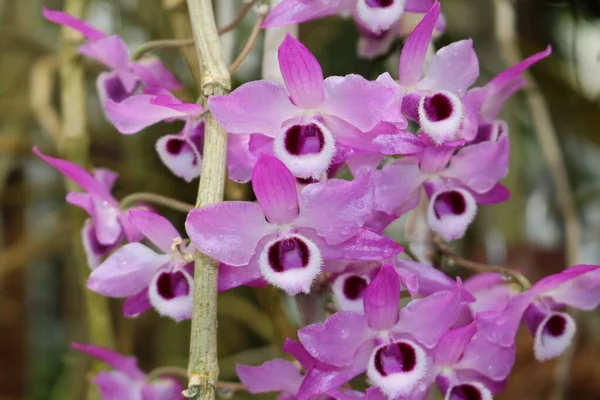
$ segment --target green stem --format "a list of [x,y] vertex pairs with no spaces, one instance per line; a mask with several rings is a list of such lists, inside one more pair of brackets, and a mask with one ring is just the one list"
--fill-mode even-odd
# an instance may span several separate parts
[[121,209],[125,210],[133,206],[138,202],[146,202],[166,207],[178,211],[187,213],[195,207],[188,203],[182,202],[166,196],[148,192],[140,192],[128,195],[121,200],[120,205]]

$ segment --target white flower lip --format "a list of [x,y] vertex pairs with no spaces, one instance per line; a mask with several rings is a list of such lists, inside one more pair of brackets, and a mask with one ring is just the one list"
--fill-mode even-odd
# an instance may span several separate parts
[[462,101],[453,93],[446,91],[441,91],[428,95],[424,95],[420,98],[418,106],[418,117],[421,128],[437,145],[447,141],[455,140],[456,135],[464,116],[464,109]]

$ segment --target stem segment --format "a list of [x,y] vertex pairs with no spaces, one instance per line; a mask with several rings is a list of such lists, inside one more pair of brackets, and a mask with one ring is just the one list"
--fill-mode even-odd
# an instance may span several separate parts
[[[218,263],[206,255],[197,253],[194,272],[194,299],[191,332],[190,355],[188,367],[189,387],[184,393],[187,398],[209,400],[214,400],[218,376],[217,341],[217,291]],[[204,98],[227,93],[231,88],[230,78],[222,51],[213,12],[211,0],[187,0],[188,7],[201,71],[201,91]],[[207,113],[205,120],[205,137],[202,170],[196,203],[196,207],[218,202],[223,200],[226,166],[226,154],[227,136],[211,114]]]
[[181,212],[187,213],[193,209],[193,205],[165,196],[148,192],[140,192],[131,194],[123,198],[120,203],[120,208],[124,210],[132,206],[137,202],[146,202],[163,206]]

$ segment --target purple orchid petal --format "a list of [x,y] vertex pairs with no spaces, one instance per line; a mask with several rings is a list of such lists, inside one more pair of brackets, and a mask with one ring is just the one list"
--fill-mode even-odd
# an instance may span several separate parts
[[547,57],[551,54],[551,48],[549,45],[545,50],[535,54],[495,76],[485,87],[486,94],[486,99],[481,113],[485,118],[490,120],[495,118],[498,114],[505,101],[509,97],[521,87],[524,82],[521,76],[524,71],[539,61]]
[[393,256],[402,252],[403,248],[395,241],[383,235],[377,233],[369,229],[361,228],[356,234],[346,241],[337,245],[330,245],[318,235],[307,235],[320,249],[324,259],[353,260],[361,261],[380,260]]
[[323,73],[320,64],[308,49],[300,42],[288,34],[287,34],[278,50],[278,56],[281,73],[287,89],[294,104],[299,107],[307,109],[317,108],[323,101],[325,94],[323,82]]
[[221,264],[219,268],[218,291],[224,291],[244,285],[248,285],[259,280],[263,280],[260,270],[257,263],[251,260],[249,264],[245,266],[232,266],[225,264]]
[[323,260],[321,252],[319,248],[314,242],[302,235],[298,234],[289,234],[274,239],[267,243],[260,254],[258,261],[260,270],[265,280],[275,286],[283,290],[291,296],[301,293],[309,293],[313,282],[317,277],[321,271]]
[[474,192],[472,194],[476,200],[477,204],[484,205],[495,204],[506,201],[510,198],[510,193],[509,189],[505,186],[499,183],[497,183],[493,188],[486,192],[481,194]]
[[71,347],[107,364],[116,370],[121,372],[131,380],[144,380],[146,376],[137,366],[137,361],[135,357],[124,356],[114,351],[104,347],[87,344],[82,344],[75,342],[71,342]]
[[287,91],[278,84],[267,81],[257,81],[244,84],[226,96],[212,96],[208,102],[208,107],[221,127],[229,133],[238,134],[260,133],[267,136],[275,137],[280,133],[282,123],[289,119],[300,115],[302,111],[291,103]]
[[428,348],[435,346],[440,338],[455,323],[462,297],[461,284],[453,291],[439,291],[425,298],[413,300],[400,310],[400,316],[398,324],[392,330],[393,333],[410,333],[415,339]]
[[81,192],[69,192],[65,199],[67,203],[77,206],[81,208],[87,212],[90,216],[94,214],[94,204],[91,195],[87,193]]
[[124,85],[118,72],[114,71],[100,73],[96,81],[96,87],[100,100],[100,102],[106,115],[106,111],[105,107],[107,100],[119,103],[132,96],[137,88],[137,86],[129,90]]
[[324,124],[312,119],[309,123],[296,124],[286,127],[284,131],[276,137],[273,143],[273,152],[290,170],[297,177],[307,179],[321,179],[324,173],[328,170],[336,152],[335,140],[331,131]]
[[167,135],[159,138],[156,144],[156,150],[161,160],[175,176],[182,178],[188,183],[200,176],[202,167],[202,159],[199,150],[191,140],[179,134]]
[[158,57],[146,57],[135,63],[132,63],[131,67],[137,75],[147,87],[159,87],[171,91],[181,89],[182,85],[177,79],[164,65]]
[[217,204],[212,204],[193,210],[189,213],[185,224],[187,233],[195,246],[204,253],[220,261],[233,266],[242,266],[248,263],[255,252],[260,239],[275,231],[277,226],[269,224],[265,219],[264,213],[258,204],[247,202],[224,202]]
[[448,91],[463,97],[468,87],[474,83],[479,74],[479,68],[478,59],[473,47],[472,39],[455,42],[442,48],[434,55],[428,65],[426,74],[418,86],[422,90]]
[[454,364],[460,360],[468,344],[477,331],[477,321],[474,321],[466,326],[451,330],[444,334],[440,339],[435,349],[435,364],[442,366],[449,366]]
[[[227,158],[228,176],[230,180],[239,183],[245,183],[250,181],[253,169],[257,161],[257,157],[250,151],[250,145],[251,135],[245,135],[238,134],[236,135],[229,135],[227,141]],[[272,139],[261,135],[253,135],[252,136],[263,137],[271,142],[270,148],[272,148]]]
[[373,173],[373,180],[375,187],[375,193],[374,197],[375,205],[375,209],[391,214],[400,215],[416,207],[420,198],[420,191],[422,183],[425,181],[426,177],[419,169],[419,162],[417,158],[413,157],[405,157],[387,165],[380,170]]
[[401,84],[405,86],[413,86],[420,80],[427,51],[436,22],[440,13],[440,6],[437,0],[405,42],[400,58],[399,73]]
[[400,284],[398,275],[394,268],[388,264],[384,264],[365,291],[364,298],[364,310],[370,328],[377,331],[389,330],[398,322],[399,316]]
[[138,316],[152,307],[149,297],[147,288],[132,296],[127,297],[123,305],[123,313],[125,317],[133,318]]
[[95,269],[100,264],[100,260],[106,256],[118,246],[119,240],[117,240],[114,244],[106,245],[103,244],[98,241],[96,230],[94,225],[91,219],[87,219],[84,224],[81,232],[82,236],[82,242],[86,256],[88,265],[90,269]]
[[364,311],[363,299],[365,294],[365,290],[370,282],[369,276],[350,273],[344,273],[336,277],[332,283],[331,288],[334,300],[339,311],[350,311],[358,313],[363,313]]
[[124,134],[132,134],[137,132],[161,121],[172,118],[184,119],[188,117],[188,113],[179,110],[174,108],[153,104],[152,101],[155,96],[146,94],[131,96],[119,103],[113,101],[109,99],[106,102],[105,107],[107,115],[118,131]]
[[126,90],[129,91],[133,90],[139,80],[129,68],[130,60],[129,51],[125,42],[117,35],[112,35],[101,39],[87,42],[80,46],[79,51],[82,55],[93,59],[114,70],[118,73],[121,80]]
[[[431,8],[434,4],[435,0],[406,0],[405,8],[406,12],[415,13],[427,13]],[[438,29],[436,26],[436,30]]]
[[367,375],[373,384],[379,388],[390,399],[408,395],[416,388],[419,383],[428,373],[430,366],[430,362],[424,349],[417,344],[409,340],[400,340],[395,342],[380,345],[374,350],[368,364]]
[[364,25],[366,29],[375,33],[381,33],[391,28],[400,18],[404,11],[405,0],[357,0],[354,14],[357,21],[360,25]]
[[142,396],[143,383],[135,380],[133,380],[123,373],[116,371],[100,371],[91,381],[98,386],[98,390],[103,400],[131,399],[132,400],[145,400]]
[[120,239],[123,229],[119,218],[122,213],[118,207],[110,204],[102,199],[92,197],[92,207],[93,205],[92,220],[96,231],[96,235],[98,242],[104,245],[111,245],[116,243]]
[[296,189],[296,180],[290,171],[281,161],[274,157],[270,156],[262,156],[258,161],[254,169],[252,176],[252,186],[258,202],[262,208],[268,221],[274,224],[284,224],[289,223],[298,216],[298,197]]
[[344,0],[284,0],[273,8],[265,20],[262,26],[264,28],[270,28],[283,26],[292,24],[296,24],[318,18],[330,16],[338,14],[341,10],[344,4]]
[[158,268],[169,262],[171,256],[156,253],[147,247],[139,243],[128,243],[110,256],[90,274],[87,284],[88,288],[93,291],[111,297],[128,297],[138,293],[147,287]]
[[381,121],[391,103],[398,88],[390,85],[369,81],[358,75],[348,75],[344,77],[329,77],[324,81],[325,93],[325,100],[319,109],[324,114],[332,115],[344,120],[353,125],[360,130],[366,132],[374,128],[376,124]]
[[592,310],[600,305],[600,266],[592,265],[578,265],[569,268],[558,274],[552,275],[545,278],[536,283],[531,290],[543,297],[552,299],[556,304],[562,304],[584,310]]
[[428,207],[427,221],[431,229],[440,234],[443,239],[448,241],[460,238],[465,234],[466,230],[475,217],[477,210],[477,205],[473,196],[467,191],[463,189],[455,188],[436,192],[431,198]]
[[[428,265],[403,259],[400,259],[395,262],[397,272],[403,285],[407,286],[404,282],[414,279],[413,285],[415,292],[412,296],[428,296],[439,291],[449,290],[451,291],[455,290],[457,286],[457,282],[453,280],[440,270]],[[462,291],[462,300],[469,302],[476,300],[466,289],[466,284]],[[414,283],[417,283],[415,288]]]
[[113,187],[117,180],[119,175],[115,172],[105,168],[97,168],[93,170],[93,175],[95,179],[103,185],[110,191]]
[[487,387],[481,383],[477,382],[468,382],[455,385],[451,386],[448,390],[443,400],[468,400],[472,399],[487,400],[493,400],[493,395]]
[[[509,154],[510,147],[506,136],[495,142],[485,142],[465,147],[458,152],[451,160],[450,165],[443,175],[458,179],[472,190],[478,193],[486,193],[494,187],[499,179],[505,177],[508,172]],[[479,168],[472,168],[476,164]]]
[[94,41],[102,39],[106,37],[106,34],[81,20],[66,13],[60,11],[52,10],[42,7],[42,13],[44,18],[52,22],[69,27],[78,31],[88,39]]
[[339,367],[348,366],[355,360],[355,356],[358,351],[365,343],[373,338],[373,333],[369,327],[365,316],[357,313],[349,312],[337,312],[331,316],[323,323],[310,325],[298,331],[298,336],[302,344],[309,354],[324,363]]
[[468,279],[464,285],[465,289],[475,296],[476,301],[468,305],[471,311],[476,314],[488,311],[501,311],[505,309],[512,295],[510,287],[507,283],[507,279],[500,274],[492,273],[480,273]]
[[290,355],[297,360],[306,372],[314,367],[320,367],[325,365],[311,356],[301,344],[288,338],[287,337],[282,348],[284,352]]
[[175,379],[166,378],[153,381],[145,385],[143,389],[143,400],[182,400],[182,394],[183,388],[181,384]]
[[358,57],[371,60],[383,55],[387,52],[398,37],[398,32],[397,25],[393,25],[391,28],[379,34],[374,34],[366,29],[359,30],[360,35],[358,43]]
[[146,237],[161,250],[165,253],[173,252],[172,247],[175,239],[181,239],[181,235],[177,231],[170,221],[163,217],[149,210],[137,209],[131,209],[128,213],[130,222]]
[[169,317],[178,322],[191,318],[192,313],[194,284],[192,276],[183,268],[172,271],[164,270],[157,272],[149,285],[148,293],[151,304],[157,311],[161,315]]
[[359,349],[350,365],[338,368],[314,368],[310,370],[304,379],[298,393],[297,400],[306,400],[313,399],[317,396],[326,393],[330,390],[340,387],[362,373],[366,370],[367,364],[375,346],[374,341],[368,341]]
[[501,346],[486,339],[485,335],[478,332],[473,337],[471,341],[467,346],[461,360],[453,366],[455,370],[465,369],[478,372],[494,381],[501,381],[507,378],[515,361],[516,353],[516,348],[513,342],[512,346],[505,347]]
[[91,174],[81,167],[68,161],[48,156],[40,152],[37,147],[33,146],[33,153],[49,164],[93,196],[96,196],[111,205],[117,205],[117,201],[112,196],[109,191],[104,185],[94,178]]
[[296,394],[302,381],[302,376],[296,367],[292,362],[280,359],[276,359],[266,362],[259,366],[250,366],[237,364],[236,367],[237,374],[240,380],[249,391],[254,394],[269,392],[282,392],[292,394]]
[[351,238],[364,224],[370,216],[373,200],[373,192],[370,186],[370,174],[365,174],[352,181],[334,179],[326,182],[307,185],[300,193],[300,215],[295,222],[296,226],[304,226],[314,228],[329,244],[337,245]]

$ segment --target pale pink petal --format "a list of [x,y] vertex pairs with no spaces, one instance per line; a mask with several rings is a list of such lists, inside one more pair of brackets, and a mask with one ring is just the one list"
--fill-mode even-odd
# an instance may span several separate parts
[[369,327],[365,316],[357,313],[349,312],[338,312],[329,317],[324,323],[310,325],[299,330],[298,334],[300,341],[310,355],[323,362],[329,364],[336,366],[349,366],[355,358],[356,353],[363,344],[373,338],[374,334]]
[[120,76],[116,71],[100,72],[96,81],[96,87],[100,101],[106,115],[105,105],[108,99],[116,102],[121,102],[132,95],[137,88],[137,86],[129,90],[125,88]]
[[139,381],[133,380],[121,372],[115,371],[100,371],[91,381],[98,386],[98,391],[102,399],[108,400],[116,399],[141,400],[145,400],[142,395],[143,381]]
[[127,297],[123,305],[123,316],[131,318],[136,317],[146,311],[152,307],[148,294],[148,290],[147,288],[132,296]]
[[455,329],[449,331],[441,337],[435,349],[435,362],[439,365],[452,365],[460,360],[466,347],[477,331],[476,321],[474,321],[466,326]]
[[113,368],[123,373],[132,380],[141,380],[145,379],[145,374],[137,367],[137,361],[135,357],[124,356],[110,349],[104,347],[88,344],[82,344],[75,342],[71,342],[71,347],[107,364]]
[[87,171],[81,167],[75,164],[65,160],[47,156],[41,153],[35,145],[32,150],[36,155],[49,164],[90,194],[101,198],[105,201],[112,205],[117,205],[116,201],[112,196],[107,188],[97,180]]
[[275,231],[276,227],[268,223],[262,210],[258,204],[249,202],[225,202],[217,204],[212,204],[190,211],[185,224],[187,233],[196,247],[201,251],[217,260],[233,266],[241,266],[247,264],[255,253],[258,243],[262,238]]
[[202,160],[200,152],[192,140],[180,134],[162,136],[156,143],[156,150],[161,160],[174,175],[183,179],[188,183],[200,176],[202,168]]
[[129,243],[124,246],[111,255],[90,274],[87,284],[88,288],[93,291],[111,297],[128,297],[137,294],[148,286],[159,267],[168,263],[170,259],[169,255],[158,254],[147,247],[139,243]]
[[176,239],[181,239],[181,235],[177,231],[170,221],[163,217],[151,211],[140,209],[131,209],[128,213],[130,222],[146,237],[161,250],[166,253],[170,253],[172,250],[173,241]]
[[383,235],[377,233],[369,229],[361,228],[356,234],[346,241],[337,245],[328,245],[326,241],[320,238],[320,236],[315,234],[310,237],[313,242],[317,243],[322,253],[324,259],[353,260],[362,260],[366,261],[373,260],[381,260],[393,256],[402,252],[403,248],[395,241]]
[[106,34],[81,20],[61,11],[52,10],[42,7],[42,11],[44,18],[52,22],[69,27],[78,31],[88,39],[94,41],[102,39],[106,37]]
[[88,265],[90,269],[95,269],[100,264],[100,260],[107,255],[117,247],[119,243],[119,239],[112,244],[106,245],[103,244],[98,241],[96,230],[91,219],[87,219],[85,222],[81,232],[82,236],[82,243],[86,256]]
[[65,199],[67,203],[77,206],[81,208],[87,212],[91,216],[94,212],[94,206],[93,202],[92,197],[89,193],[81,192],[69,192]]
[[375,81],[374,82],[368,81],[361,76],[352,74],[344,77],[331,77],[326,79],[324,83],[325,87],[325,100],[319,109],[320,112],[338,117],[353,125],[362,131],[367,132],[374,128],[376,124],[380,122],[386,114],[391,105],[398,88],[390,85]]
[[352,181],[348,181],[335,179],[324,182],[307,185],[300,193],[300,214],[294,224],[299,227],[311,227],[329,243],[334,245],[339,244],[351,238],[364,224],[370,216],[373,202],[373,192],[371,186],[369,173],[356,178]]
[[129,134],[138,132],[143,129],[166,119],[176,118],[177,119],[184,119],[188,117],[188,113],[160,105],[152,104],[152,101],[155,96],[146,94],[131,96],[119,103],[113,101],[109,99],[106,100],[105,109],[108,117],[120,133]]
[[479,69],[478,58],[473,48],[472,39],[455,42],[438,50],[428,65],[426,74],[418,85],[420,89],[436,91],[445,90],[463,96],[468,88],[474,83],[479,74]]
[[554,302],[585,310],[594,310],[600,303],[600,266],[594,265],[578,265],[569,268],[558,274],[549,276],[536,283],[532,289],[541,296],[551,298]]
[[426,54],[436,22],[440,13],[440,6],[437,0],[411,34],[407,39],[402,50],[399,69],[400,83],[405,86],[411,86],[416,84],[421,78]]
[[92,41],[85,43],[80,47],[79,52],[84,55],[97,61],[118,72],[122,80],[124,85],[127,90],[132,90],[135,84],[138,79],[129,68],[130,60],[128,48],[124,41],[117,35],[111,35],[96,41]]
[[244,135],[238,134],[236,135],[229,135],[227,141],[227,156],[228,178],[238,183],[245,183],[251,180],[252,171],[257,160],[257,156],[250,151],[250,143],[251,137],[262,137],[266,139],[270,142],[270,147],[272,150],[272,139],[261,135]]
[[135,63],[132,63],[131,67],[147,87],[158,87],[170,90],[177,90],[182,88],[182,84],[177,79],[164,65],[158,57],[146,57]]
[[375,35],[367,30],[361,30],[358,45],[358,54],[360,58],[370,59],[374,59],[385,54],[390,48],[394,42],[398,37],[398,31],[397,26],[392,26],[390,29],[380,34]]
[[323,73],[320,65],[318,61],[303,44],[288,34],[278,49],[278,56],[281,73],[286,86],[292,101],[295,105],[302,108],[311,109],[318,107],[323,101],[325,96],[323,80]]
[[381,268],[376,276],[371,282],[365,291],[364,298],[364,310],[369,325],[371,329],[381,331],[388,330],[398,322],[399,314],[400,288],[400,283],[397,272],[390,264],[384,264]]
[[278,5],[273,8],[262,25],[263,28],[268,28],[300,23],[314,19],[335,15],[339,13],[344,4],[344,0],[283,0]]
[[412,13],[427,13],[434,4],[435,0],[407,0],[405,6],[405,11]]
[[254,168],[252,176],[252,186],[258,202],[262,208],[268,221],[274,224],[283,224],[288,223],[298,216],[298,197],[296,189],[296,180],[288,168],[279,160],[272,156],[264,155],[259,159]]
[[413,157],[406,157],[389,164],[380,170],[373,173],[373,180],[375,187],[375,209],[391,214],[400,215],[409,210],[417,206],[420,197],[421,187],[427,176],[422,174],[419,168],[419,162],[417,158]]
[[164,378],[162,379],[154,380],[151,382],[146,384],[143,389],[144,400],[182,400],[182,396],[183,386],[176,380],[172,378]]
[[266,362],[259,366],[236,365],[236,371],[239,379],[250,392],[254,394],[269,392],[280,392],[296,394],[300,386],[302,380],[302,376],[294,364],[290,361],[278,359]]
[[258,133],[275,138],[281,131],[283,122],[301,114],[301,110],[291,103],[287,91],[278,84],[267,81],[256,81],[244,84],[239,87],[229,94],[224,96],[214,96],[209,99],[208,106],[215,118],[223,129],[229,133],[238,134],[245,134]]
[[97,239],[103,245],[111,245],[116,243],[121,236],[123,229],[119,218],[122,214],[121,210],[116,206],[110,204],[104,200],[92,197],[92,201],[93,207],[92,220],[95,227]]

